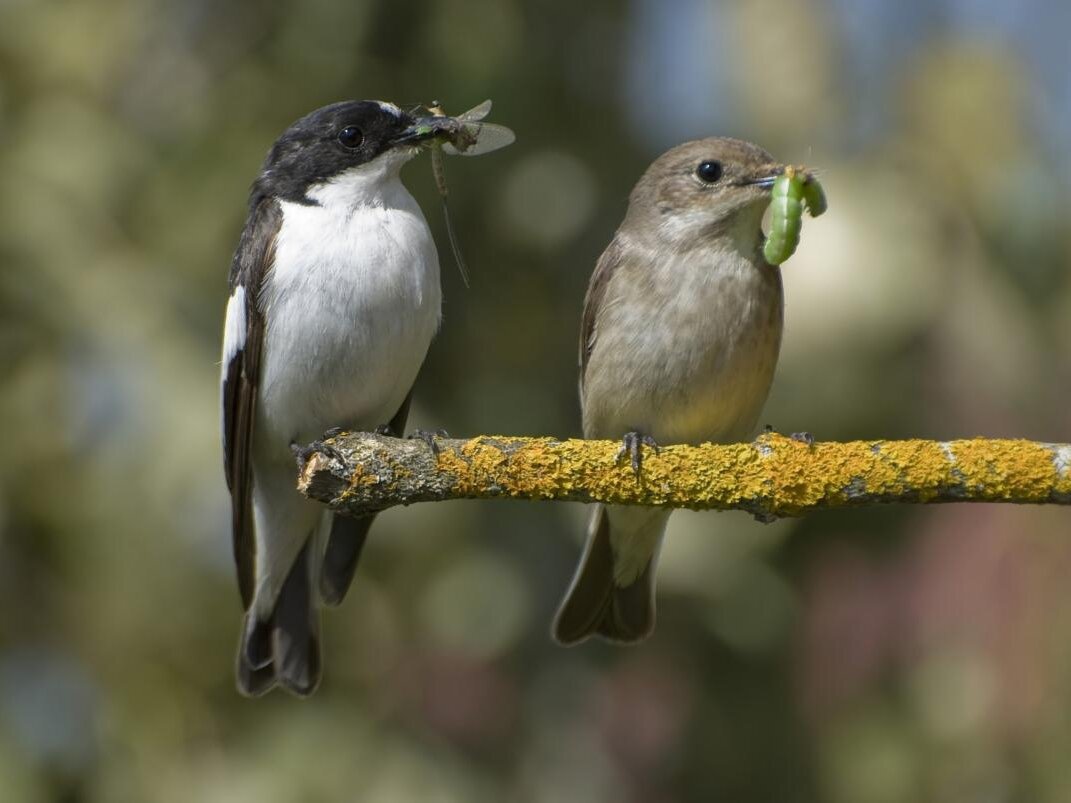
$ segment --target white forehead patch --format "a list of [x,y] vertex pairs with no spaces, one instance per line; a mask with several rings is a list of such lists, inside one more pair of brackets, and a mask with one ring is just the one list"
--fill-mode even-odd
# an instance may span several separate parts
[[380,108],[385,112],[391,114],[396,117],[400,118],[403,114],[400,108],[394,104],[388,102],[378,101],[377,102]]

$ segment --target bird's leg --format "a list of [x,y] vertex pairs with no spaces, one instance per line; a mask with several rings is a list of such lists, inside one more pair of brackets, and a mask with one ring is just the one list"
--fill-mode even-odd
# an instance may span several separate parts
[[416,428],[407,436],[407,439],[418,439],[426,443],[433,454],[438,456],[440,450],[435,438],[449,438],[449,433],[444,429],[440,429],[432,431]]
[[644,446],[652,448],[656,454],[660,454],[660,446],[652,436],[636,431],[629,431],[622,437],[622,445],[615,458],[615,462],[619,462],[628,453],[632,468],[638,481],[641,475]]

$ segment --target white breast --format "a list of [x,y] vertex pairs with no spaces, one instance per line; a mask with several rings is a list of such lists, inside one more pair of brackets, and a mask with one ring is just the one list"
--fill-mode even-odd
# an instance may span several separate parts
[[274,269],[264,282],[261,299],[266,328],[259,400],[258,441],[269,437],[272,451],[285,450],[290,441],[306,442],[333,426],[367,429],[389,422],[413,385],[439,321],[441,301],[437,253],[424,216],[396,174],[399,165],[376,173],[358,171],[309,192],[321,205],[282,202],[283,219],[278,237]]

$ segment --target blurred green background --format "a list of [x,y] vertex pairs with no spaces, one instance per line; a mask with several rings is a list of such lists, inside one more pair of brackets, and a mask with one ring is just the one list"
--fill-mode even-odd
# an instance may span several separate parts
[[641,648],[553,647],[547,626],[576,561],[586,511],[580,506],[500,502],[423,505],[381,516],[346,606],[325,616],[325,683],[312,700],[238,698],[231,675],[240,611],[232,565],[218,434],[218,355],[228,264],[244,218],[247,188],[272,140],[296,117],[339,98],[440,101],[456,112],[493,97],[495,119],[516,129],[517,145],[483,159],[448,161],[453,213],[473,280],[467,291],[453,267],[426,157],[405,170],[441,245],[445,320],[421,377],[411,425],[475,433],[577,435],[577,325],[589,271],[623,215],[628,189],[660,150],[694,136],[726,133],[760,142],[782,160],[819,166],[832,211],[805,226],[800,252],[785,266],[787,327],[781,363],[764,419],[782,431],[811,430],[818,438],[1012,436],[1071,441],[1071,158],[1071,5],[1061,0],[745,1],[471,0],[212,2],[205,0],[0,0],[0,778],[0,801],[773,801],[1071,801],[1071,520],[1065,509],[981,506],[863,509],[762,526],[742,514],[675,514],[660,570],[659,629]]

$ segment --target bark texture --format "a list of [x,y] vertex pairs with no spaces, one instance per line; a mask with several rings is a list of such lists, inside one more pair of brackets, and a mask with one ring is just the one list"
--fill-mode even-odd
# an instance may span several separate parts
[[416,502],[504,498],[535,500],[596,502],[696,509],[742,509],[762,519],[802,515],[815,510],[894,503],[986,502],[1071,505],[1071,445],[1017,440],[975,439],[943,442],[919,440],[804,443],[772,433],[742,444],[662,447],[660,454],[646,449],[639,479],[626,459],[618,461],[619,442],[485,436],[462,440],[440,438],[436,455],[425,442],[364,433],[346,433],[312,446],[301,468],[298,486],[302,493],[343,513],[358,515]]

